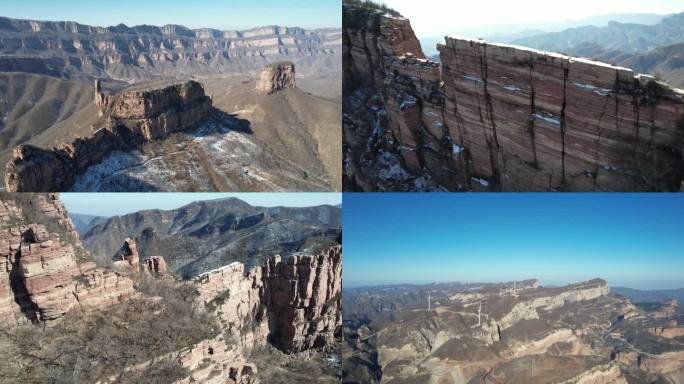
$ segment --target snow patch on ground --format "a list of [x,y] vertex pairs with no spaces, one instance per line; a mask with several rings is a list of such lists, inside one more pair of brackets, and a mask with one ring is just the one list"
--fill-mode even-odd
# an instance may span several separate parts
[[484,187],[489,187],[489,182],[486,180],[482,178],[471,177],[471,179],[472,181],[477,183]]

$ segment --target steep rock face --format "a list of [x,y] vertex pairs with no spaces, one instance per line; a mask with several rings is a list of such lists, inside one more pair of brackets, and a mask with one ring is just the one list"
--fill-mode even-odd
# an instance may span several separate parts
[[345,91],[349,90],[349,86],[375,86],[380,88],[385,80],[384,59],[409,53],[418,58],[425,58],[422,48],[411,27],[409,20],[401,17],[387,15],[380,12],[372,12],[345,4],[343,8],[343,71]]
[[268,260],[265,265],[245,271],[244,264],[234,263],[222,268],[202,274],[195,279],[200,295],[199,299],[207,308],[216,309],[224,326],[232,333],[240,334],[241,342],[246,345],[263,345],[268,341],[278,348],[288,353],[299,352],[312,349],[326,349],[340,336],[341,318],[340,294],[341,290],[341,246],[334,246],[316,255],[296,255],[283,262],[279,257]]
[[337,246],[327,250],[318,255],[295,255],[283,262],[273,264],[273,269],[268,272],[267,295],[269,311],[275,314],[275,332],[271,332],[271,342],[280,349],[289,352],[299,352],[310,349],[318,349],[331,345],[340,334],[341,318],[341,306],[340,297],[342,281],[341,247]]
[[[370,174],[364,160],[384,152],[397,154],[404,168],[416,176],[427,175],[449,190],[561,191],[628,191],[679,190],[684,174],[682,167],[684,127],[684,93],[644,75],[638,75],[628,69],[582,59],[517,47],[493,44],[478,40],[448,38],[439,47],[441,65],[423,58],[417,41],[405,19],[361,11],[345,5],[345,15],[355,15],[357,21],[344,27],[345,83],[354,85],[345,89],[344,141],[352,150],[347,154],[345,174],[347,189],[377,189],[378,175]],[[383,102],[371,105],[362,99],[370,92],[377,92]],[[366,112],[355,113],[352,107]]]
[[261,71],[260,76],[257,82],[256,89],[269,94],[288,88],[296,88],[295,73],[295,65],[291,62],[279,62],[268,65]]
[[212,100],[205,95],[203,87],[200,83],[193,81],[162,83],[141,87],[134,87],[111,96],[101,93],[99,82],[95,83],[96,93],[95,102],[104,116],[103,128],[96,129],[90,137],[81,138],[53,149],[44,149],[29,145],[22,145],[14,149],[14,158],[6,165],[5,176],[5,185],[7,190],[13,192],[37,192],[66,191],[73,185],[76,175],[81,174],[115,150],[126,150],[138,147],[146,142],[167,137],[171,133],[183,131],[196,126],[208,118],[212,110]]
[[87,310],[105,307],[120,300],[133,295],[133,281],[123,276],[97,268],[93,262],[81,262],[76,255],[74,247],[81,247],[80,243],[65,242],[58,233],[49,233],[45,225],[25,222],[25,217],[47,217],[57,223],[70,239],[74,229],[57,195],[39,195],[31,200],[31,207],[20,207],[13,199],[11,195],[4,195],[0,201],[0,259],[3,266],[0,276],[0,318],[13,326],[29,322],[46,323],[59,318],[72,309],[78,307]]
[[648,76],[634,74],[631,70],[567,56],[470,40],[447,38],[446,44],[438,46],[443,68],[444,93],[446,98],[445,121],[452,142],[461,147],[469,165],[461,176],[466,180],[474,178],[488,180],[493,190],[596,190],[619,191],[642,190],[673,190],[680,185],[682,177],[680,170],[684,109],[681,91],[672,89]]
[[249,70],[256,64],[283,58],[295,59],[314,68],[317,62],[339,53],[341,43],[340,30],[333,28],[309,30],[295,27],[269,26],[240,31],[223,31],[207,28],[191,30],[179,25],[152,26],[148,25],[129,27],[122,24],[106,28],[79,24],[72,22],[49,22],[0,18],[0,69],[4,71],[20,70],[72,78],[93,77],[110,77],[127,81],[138,79],[156,79],[189,70],[208,75]]
[[139,269],[140,257],[138,253],[137,248],[135,241],[129,238],[126,238],[123,245],[121,249],[115,257],[115,259],[113,263],[115,268],[123,270],[129,270],[137,273]]
[[163,276],[167,274],[168,270],[165,260],[162,256],[150,256],[144,260],[143,265],[143,272],[150,276],[159,277]]

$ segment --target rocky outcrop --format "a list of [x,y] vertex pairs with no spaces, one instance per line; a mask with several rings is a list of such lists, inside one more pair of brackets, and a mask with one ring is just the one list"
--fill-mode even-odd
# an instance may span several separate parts
[[608,364],[604,365],[598,366],[571,379],[562,382],[561,384],[628,384],[628,382],[623,375],[618,365],[614,364]]
[[275,346],[287,352],[299,352],[311,349],[321,349],[332,345],[337,337],[341,337],[341,303],[340,299],[342,280],[341,247],[337,246],[329,249],[317,255],[295,255],[280,263],[276,262],[267,264],[266,302],[275,323],[270,335],[271,341]]
[[662,307],[652,313],[652,316],[656,318],[667,319],[672,317],[676,312],[678,307],[678,303],[676,299],[670,299],[663,302]]
[[[671,88],[649,76],[639,75],[628,69],[558,54],[473,40],[447,37],[444,44],[438,45],[440,64],[424,59],[418,42],[405,19],[346,6],[345,15],[355,15],[357,23],[344,23],[345,85],[354,84],[345,94],[359,99],[358,90],[368,86],[382,97],[382,105],[364,114],[377,114],[378,123],[368,121],[348,110],[344,142],[357,150],[347,162],[346,177],[352,188],[378,188],[357,159],[377,155],[378,147],[397,154],[404,168],[416,176],[427,175],[449,190],[521,191],[678,191],[684,177],[682,154],[684,147],[684,92]],[[382,138],[385,129],[391,133],[391,139]]]
[[256,89],[267,94],[271,94],[284,89],[291,88],[296,88],[295,73],[295,65],[291,62],[278,62],[266,66],[261,72],[257,82]]
[[648,330],[654,335],[670,339],[678,337],[684,336],[684,327],[676,326],[671,327],[655,327]]
[[323,350],[329,348],[341,334],[341,309],[340,305],[341,279],[341,246],[335,246],[315,255],[295,255],[282,262],[279,256],[269,260],[265,265],[245,271],[244,264],[236,263],[202,274],[195,279],[200,295],[200,300],[207,308],[216,310],[224,327],[231,333],[239,336],[241,343],[248,345],[262,345],[268,342],[288,353],[300,352],[306,350]]
[[193,81],[162,83],[130,88],[114,95],[105,95],[101,93],[100,85],[97,81],[95,102],[104,116],[103,127],[94,131],[92,135],[52,149],[45,149],[29,145],[22,145],[14,149],[14,158],[6,165],[5,176],[5,185],[7,190],[13,192],[49,192],[69,190],[73,184],[76,176],[83,173],[91,166],[97,163],[114,150],[128,150],[136,148],[147,142],[164,138],[173,133],[183,131],[195,127],[208,118],[212,110],[212,100],[205,95],[203,87],[200,83]]
[[162,256],[150,256],[144,260],[143,265],[143,272],[148,275],[155,277],[162,277],[168,273],[168,269],[165,260]]
[[[6,324],[17,325],[29,322],[38,323],[48,323],[61,317],[72,309],[92,310],[105,307],[133,295],[133,281],[116,273],[98,268],[91,262],[83,262],[76,254],[76,250],[82,246],[72,241],[73,226],[56,195],[39,195],[35,197],[20,197],[21,205],[10,195],[3,195],[0,202],[0,262],[3,266],[0,276],[0,317]],[[26,223],[25,217],[46,217],[54,224],[53,229],[59,230],[70,240],[65,242],[59,233],[49,232],[44,224]]]
[[139,267],[140,258],[138,253],[136,244],[134,240],[129,238],[126,238],[123,245],[121,249],[114,258],[113,266],[117,269],[122,270],[127,270],[133,272],[138,273]]

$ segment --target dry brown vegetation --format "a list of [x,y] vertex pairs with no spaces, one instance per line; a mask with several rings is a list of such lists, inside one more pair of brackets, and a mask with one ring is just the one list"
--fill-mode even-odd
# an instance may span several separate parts
[[143,295],[100,312],[84,313],[78,310],[70,312],[53,326],[45,328],[31,325],[22,326],[13,330],[3,329],[0,333],[0,351],[4,357],[0,361],[0,383],[92,383],[102,379],[114,377],[116,382],[127,383],[169,383],[188,374],[182,367],[167,360],[145,368],[144,374],[138,371],[125,372],[125,368],[147,361],[151,358],[187,347],[207,338],[214,337],[219,331],[214,317],[194,308],[195,291],[190,285],[164,280],[142,279],[136,285]]

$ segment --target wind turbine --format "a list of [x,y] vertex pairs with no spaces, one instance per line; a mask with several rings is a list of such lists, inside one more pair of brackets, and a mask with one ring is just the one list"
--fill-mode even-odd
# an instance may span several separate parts
[[428,291],[428,311],[431,311],[431,304],[430,291]]
[[517,297],[517,293],[516,282],[515,280],[513,283],[513,296]]
[[481,313],[482,307],[482,303],[480,300],[478,310],[478,322],[477,326],[481,326]]

